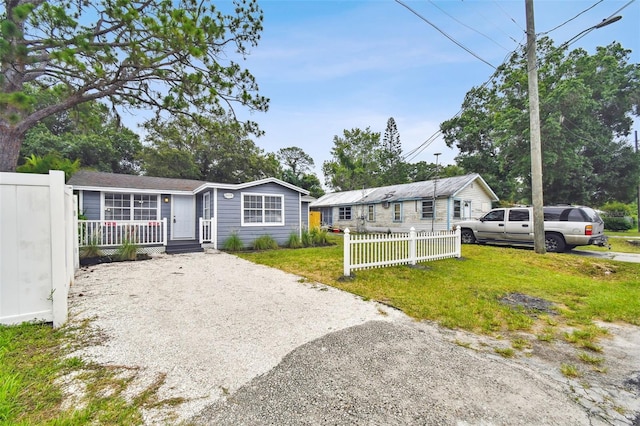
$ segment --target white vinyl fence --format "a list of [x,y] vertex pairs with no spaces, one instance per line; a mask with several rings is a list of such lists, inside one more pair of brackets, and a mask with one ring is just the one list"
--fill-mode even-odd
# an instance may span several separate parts
[[53,322],[55,328],[65,323],[68,317],[67,304],[68,290],[73,281],[75,270],[78,266],[76,207],[71,187],[65,186],[64,172],[51,170],[49,175],[14,173],[0,173],[0,324],[16,324],[28,321]]
[[361,234],[351,235],[348,227],[344,232],[344,276],[350,276],[352,270],[373,268],[403,264],[410,264],[414,265],[419,262],[461,257],[461,234],[459,226],[453,231],[440,231],[435,233],[427,232],[418,232],[412,227],[409,233],[375,234]]

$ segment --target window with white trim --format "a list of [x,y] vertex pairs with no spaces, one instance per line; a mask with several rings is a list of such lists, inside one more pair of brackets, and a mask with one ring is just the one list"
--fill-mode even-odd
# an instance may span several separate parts
[[367,219],[370,223],[371,222],[375,221],[375,206],[373,205],[368,205],[367,215]]
[[203,219],[207,220],[211,219],[211,196],[210,192],[205,192],[203,195],[203,216],[202,214]]
[[338,215],[338,219],[341,220],[351,220],[352,216],[352,211],[351,207],[339,207]]
[[453,218],[456,219],[460,219],[462,216],[462,205],[460,200],[454,200],[453,203]]
[[422,201],[421,212],[421,218],[424,219],[431,219],[434,217],[433,212],[433,200],[424,200]]
[[242,194],[242,226],[252,226],[265,225],[269,226],[280,225],[284,225],[284,195],[251,194]]
[[392,214],[392,220],[395,222],[401,222],[402,220],[402,207],[401,203],[393,203],[392,206],[393,209]]
[[158,210],[159,203],[158,199],[158,195],[142,194],[104,193],[104,220],[157,220],[159,215]]

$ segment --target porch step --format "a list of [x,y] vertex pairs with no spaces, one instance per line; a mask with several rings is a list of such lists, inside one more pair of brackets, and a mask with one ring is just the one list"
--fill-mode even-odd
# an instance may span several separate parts
[[203,252],[204,250],[198,242],[194,240],[189,240],[187,241],[173,241],[168,243],[166,247],[166,253],[171,254],[190,253]]

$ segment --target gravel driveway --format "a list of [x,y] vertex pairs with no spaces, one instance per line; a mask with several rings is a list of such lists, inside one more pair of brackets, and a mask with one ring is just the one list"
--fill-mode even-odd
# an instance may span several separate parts
[[165,374],[166,378],[158,393],[161,398],[185,397],[186,402],[177,406],[144,410],[145,424],[374,424],[480,424],[485,425],[530,424],[633,424],[633,413],[608,413],[598,404],[576,403],[575,395],[569,394],[570,383],[538,372],[529,365],[504,359],[494,354],[477,352],[453,343],[455,333],[426,323],[417,323],[393,309],[320,284],[306,282],[299,277],[215,251],[202,254],[161,255],[147,261],[106,264],[80,269],[70,293],[71,322],[87,319],[105,338],[101,343],[81,349],[81,356],[105,365],[136,367],[137,373],[130,392],[140,391]]

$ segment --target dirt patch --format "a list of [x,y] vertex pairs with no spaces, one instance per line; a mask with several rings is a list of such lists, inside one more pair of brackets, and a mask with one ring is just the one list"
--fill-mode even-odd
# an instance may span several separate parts
[[553,303],[544,299],[530,296],[525,294],[514,292],[516,293],[510,293],[499,299],[500,303],[517,309],[521,309],[528,313],[538,314],[539,313],[556,314]]

